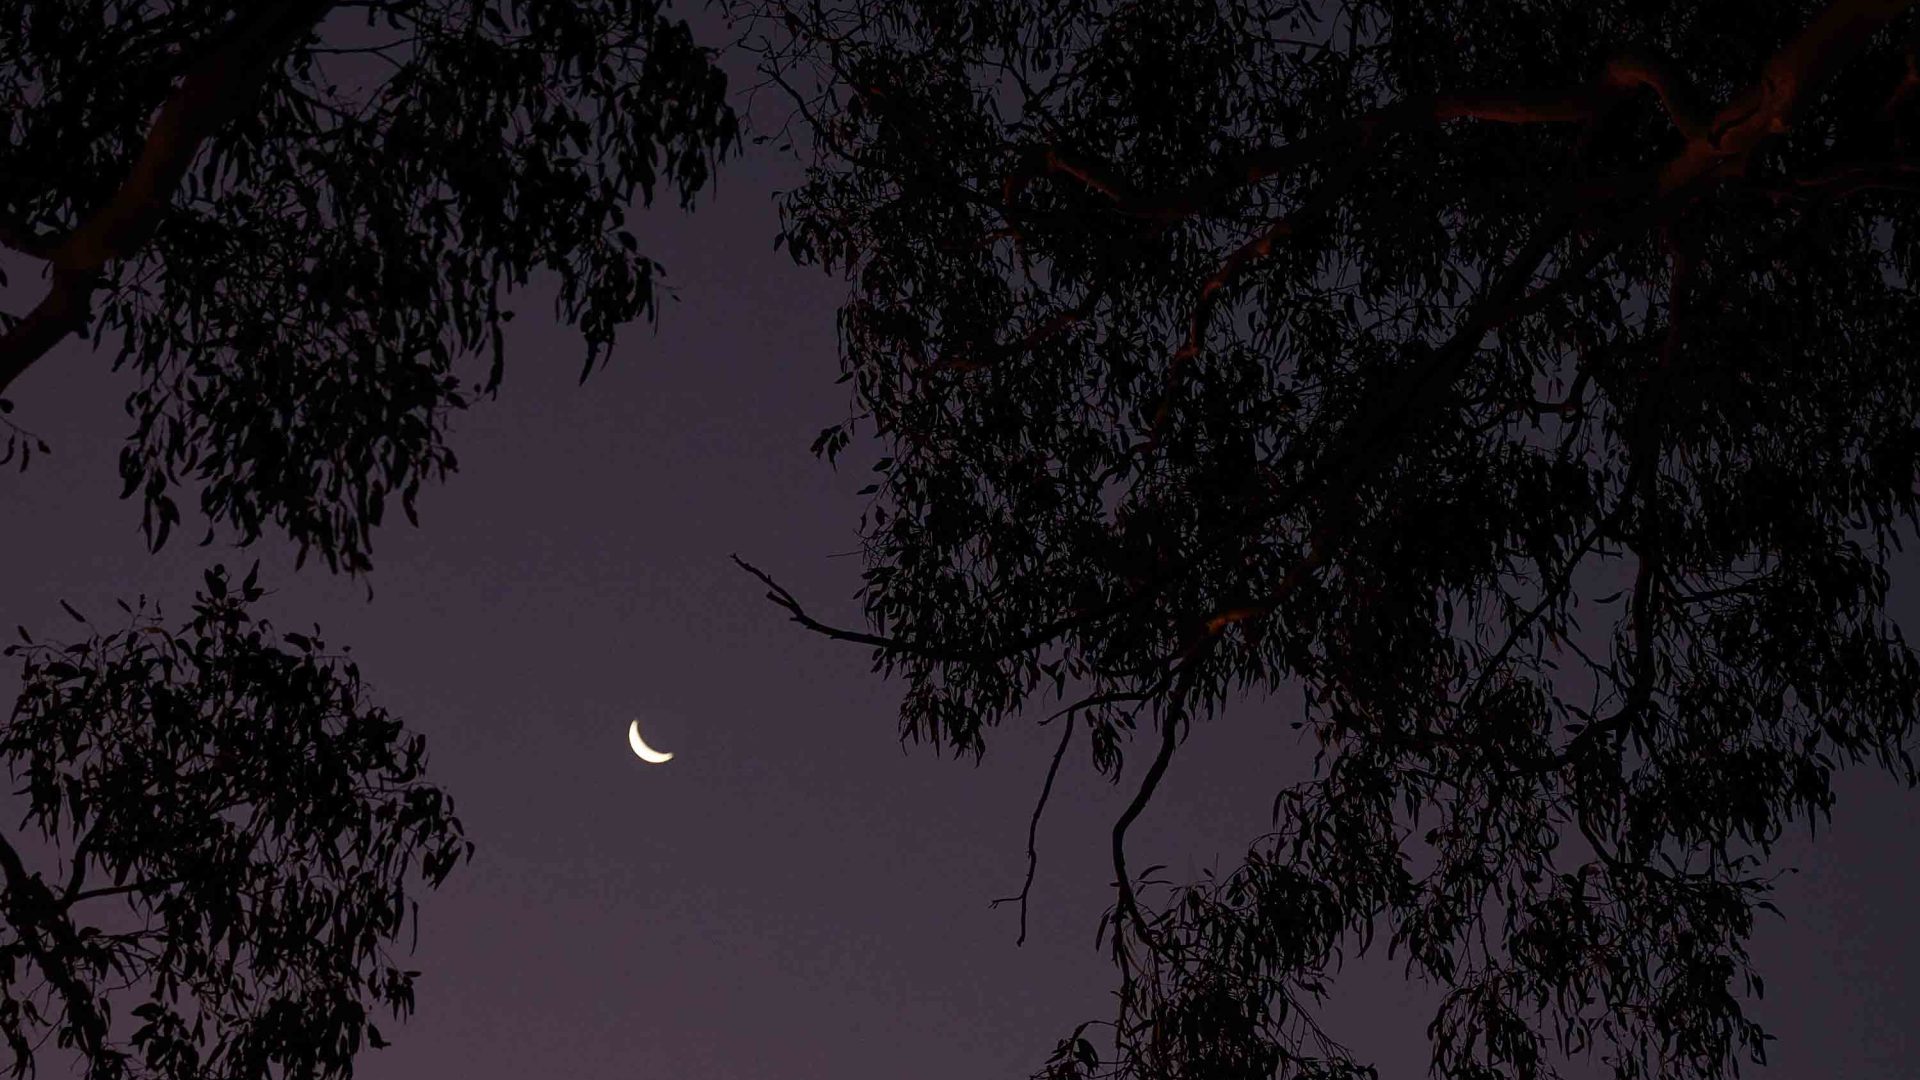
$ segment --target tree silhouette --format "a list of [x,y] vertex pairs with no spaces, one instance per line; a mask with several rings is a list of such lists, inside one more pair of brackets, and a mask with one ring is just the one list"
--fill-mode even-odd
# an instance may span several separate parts
[[[654,267],[624,223],[628,206],[665,185],[689,203],[736,137],[724,77],[660,0],[612,0],[559,4],[520,0],[301,0],[240,4],[224,0],[124,0],[72,6],[10,0],[0,15],[16,32],[0,62],[0,96],[9,103],[0,145],[0,245],[44,265],[49,287],[27,312],[0,322],[0,391],[73,332],[117,343],[117,361],[142,377],[127,406],[136,426],[119,462],[126,494],[141,493],[148,539],[159,546],[181,517],[169,492],[183,479],[197,483],[204,515],[252,541],[269,522],[337,568],[366,570],[369,532],[396,493],[410,518],[419,484],[456,466],[443,437],[446,416],[501,383],[506,292],[542,270],[557,279],[556,315],[584,336],[587,374],[624,323],[654,314]],[[455,363],[471,356],[491,361],[485,380],[464,386]]]
[[[992,726],[1056,699],[1060,737],[1034,822],[1078,730],[1094,768],[1136,791],[1111,832],[1116,899],[1102,927],[1120,985],[1112,1027],[1072,1032],[1041,1077],[1337,1077],[1373,1071],[1316,1026],[1315,1006],[1349,945],[1380,943],[1444,992],[1429,1033],[1438,1076],[1531,1078],[1599,1068],[1616,1077],[1724,1077],[1765,1044],[1744,1003],[1762,991],[1744,946],[1769,887],[1764,859],[1787,826],[1829,814],[1836,768],[1871,761],[1910,783],[1920,665],[1888,613],[1889,559],[1916,520],[1916,213],[1920,160],[1911,154],[1920,21],[1905,0],[1746,3],[1193,0],[1029,3],[759,0],[738,5],[812,168],[783,204],[790,252],[851,282],[839,325],[854,414],[816,444],[829,459],[867,431],[883,443],[863,532],[865,631],[826,625],[759,569],[773,599],[809,629],[873,647],[879,667],[905,680],[902,736],[978,755]],[[1186,737],[1238,700],[1304,691],[1314,777],[1278,792],[1272,829],[1233,871],[1173,888],[1140,881],[1125,842]]]
[[209,572],[188,624],[172,631],[142,602],[124,628],[61,647],[27,641],[4,651],[24,658],[23,691],[0,736],[0,747],[57,868],[33,870],[34,854],[1,837],[0,1028],[13,1055],[13,1076],[30,1074],[49,1034],[95,1078],[346,1077],[362,1044],[383,1045],[369,1008],[411,1011],[415,972],[399,968],[388,950],[409,925],[411,878],[437,886],[470,850],[449,798],[423,781],[424,741],[364,699],[358,666],[315,636],[278,632],[248,612],[262,594],[252,574],[236,586],[220,568]]
[[[509,293],[541,274],[554,285],[556,317],[582,334],[585,379],[625,323],[654,316],[656,267],[626,224],[631,205],[669,189],[688,206],[737,139],[723,75],[661,0],[273,0],[111,0],[87,4],[0,0],[0,240],[6,273],[40,272],[25,307],[0,316],[0,461],[47,451],[3,394],[68,336],[83,335],[139,376],[126,404],[134,426],[119,459],[124,498],[140,494],[146,538],[157,549],[182,519],[173,492],[195,487],[206,522],[251,543],[271,526],[336,570],[368,570],[371,531],[395,495],[410,519],[420,485],[456,467],[443,435],[448,416],[501,385]],[[277,635],[245,610],[261,593],[252,575],[237,591],[213,571],[187,628],[169,631],[143,603],[127,629],[62,648],[27,643],[23,690],[0,740],[61,869],[35,869],[33,850],[0,837],[0,1028],[23,1075],[51,1035],[95,1077],[345,1077],[362,1042],[381,1045],[369,1008],[411,1009],[411,976],[387,957],[407,918],[409,873],[437,885],[467,848],[446,796],[419,781],[423,743],[363,699],[357,668],[302,634]],[[132,1031],[114,1006],[131,998]]]

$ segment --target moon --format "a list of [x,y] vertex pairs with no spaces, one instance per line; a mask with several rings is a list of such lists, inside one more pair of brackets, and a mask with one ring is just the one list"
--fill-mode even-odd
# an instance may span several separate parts
[[675,754],[656,751],[647,745],[640,734],[636,718],[630,725],[628,736],[631,748],[640,759],[650,764],[662,764],[672,759]]

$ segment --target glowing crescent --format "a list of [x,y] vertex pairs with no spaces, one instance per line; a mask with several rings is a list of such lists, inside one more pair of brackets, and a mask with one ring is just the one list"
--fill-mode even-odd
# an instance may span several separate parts
[[639,733],[637,719],[631,723],[629,730],[629,743],[634,753],[645,762],[652,764],[664,763],[672,759],[674,754],[655,751],[646,744]]

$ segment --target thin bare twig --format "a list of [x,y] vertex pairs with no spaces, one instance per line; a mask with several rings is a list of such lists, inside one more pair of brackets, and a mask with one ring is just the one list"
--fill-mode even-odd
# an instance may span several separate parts
[[1017,895],[990,900],[989,909],[1017,900],[1019,904],[1019,933],[1016,940],[1016,947],[1023,945],[1026,937],[1030,894],[1037,870],[1037,832],[1054,785],[1056,777],[1075,726],[1069,715],[1049,767],[1042,788],[1031,817],[1026,847],[1027,863],[1023,885]]
[[992,647],[964,649],[924,644],[836,627],[819,621],[807,613],[792,594],[767,574],[734,554],[731,560],[769,587],[767,598],[788,611],[792,620],[812,631],[832,639],[864,644],[887,651],[938,662],[969,664],[994,663],[1043,646],[1071,630],[1117,614],[1152,598],[1154,589],[1147,587],[1090,608],[1076,609],[1009,642]]

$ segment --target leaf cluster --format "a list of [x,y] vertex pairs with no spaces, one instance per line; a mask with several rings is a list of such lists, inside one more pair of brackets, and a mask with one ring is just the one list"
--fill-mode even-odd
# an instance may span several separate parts
[[372,1011],[411,1012],[414,976],[393,953],[416,914],[415,882],[437,887],[472,850],[446,793],[425,781],[424,739],[366,699],[359,669],[347,653],[332,653],[317,633],[281,632],[249,610],[263,596],[253,574],[236,583],[218,567],[208,573],[186,624],[171,628],[143,599],[123,628],[62,645],[25,640],[5,652],[23,659],[22,692],[0,735],[0,748],[26,802],[22,825],[40,835],[45,858],[0,839],[0,1031],[12,1051],[14,1076],[30,1074],[47,1038],[82,1060],[90,1078],[349,1077],[354,1053],[383,1043]]

